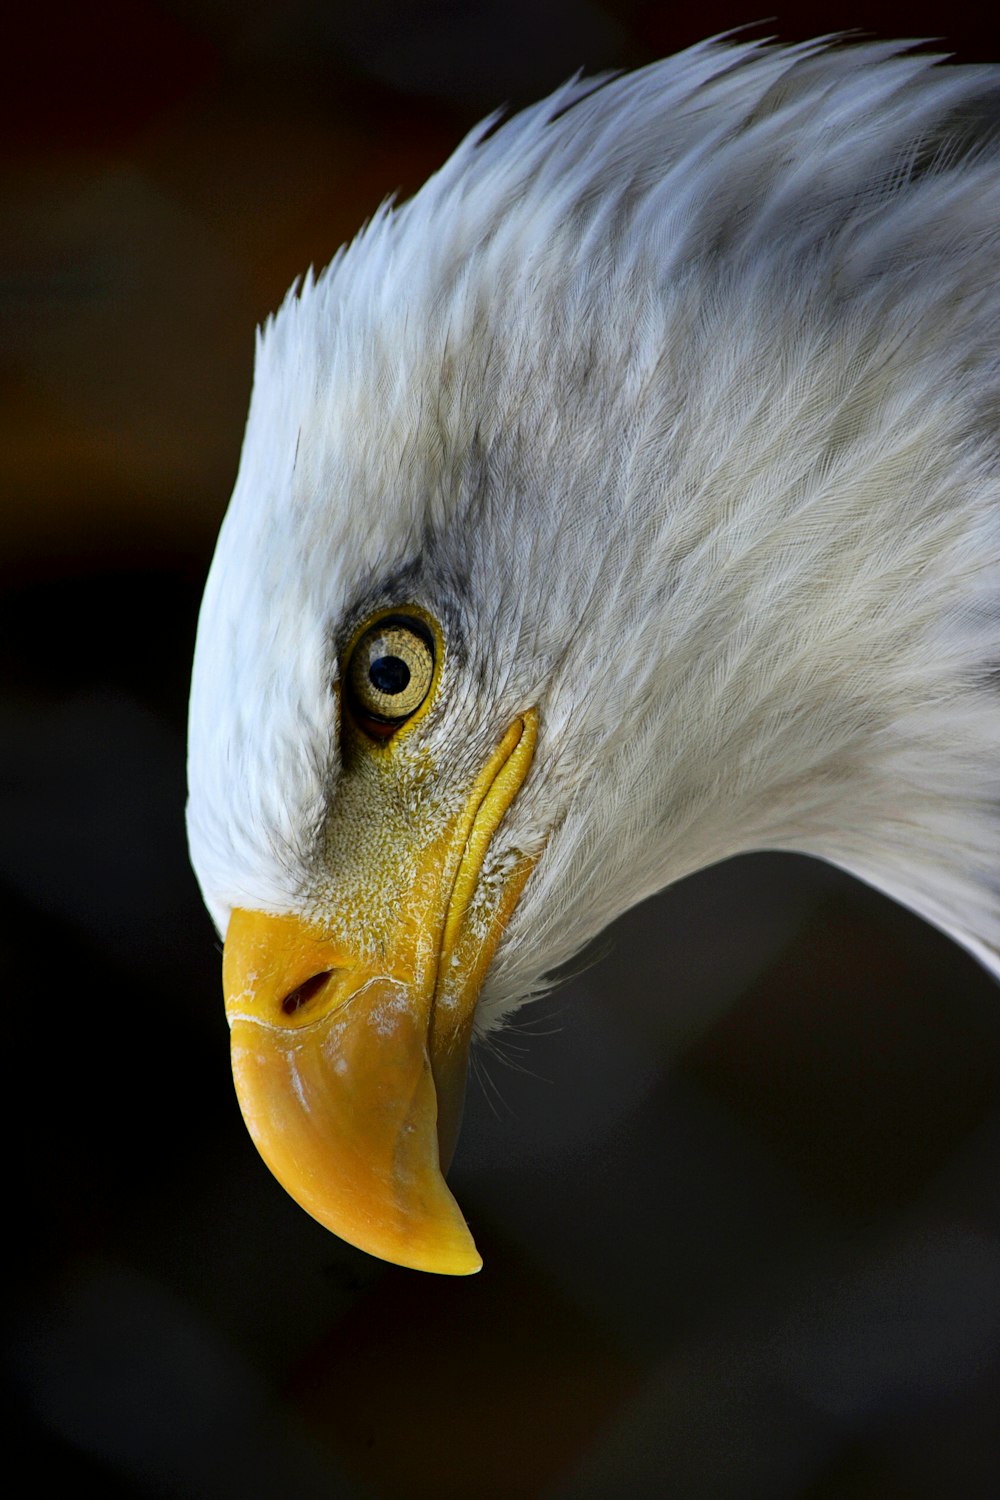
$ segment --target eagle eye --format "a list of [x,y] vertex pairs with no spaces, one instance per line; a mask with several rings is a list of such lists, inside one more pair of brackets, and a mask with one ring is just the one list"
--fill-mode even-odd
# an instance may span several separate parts
[[411,616],[388,616],[378,621],[363,633],[352,650],[347,667],[346,678],[351,703],[363,725],[377,734],[389,733],[413,715],[425,700],[432,685],[435,661],[433,637],[424,622]]

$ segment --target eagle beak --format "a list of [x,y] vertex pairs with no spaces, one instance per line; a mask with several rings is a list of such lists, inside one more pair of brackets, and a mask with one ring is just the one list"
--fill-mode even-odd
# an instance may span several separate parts
[[235,1085],[241,1109],[258,1150],[284,1188],[319,1222],[363,1250],[401,1265],[448,1274],[470,1274],[482,1263],[461,1212],[444,1179],[460,1127],[468,1053],[478,991],[535,860],[518,856],[506,870],[488,922],[468,918],[490,840],[531,767],[538,717],[531,711],[514,721],[472,787],[465,806],[427,847],[413,853],[418,875],[386,941],[371,943],[364,932],[346,933],[290,916],[235,909],[225,941],[223,973]]

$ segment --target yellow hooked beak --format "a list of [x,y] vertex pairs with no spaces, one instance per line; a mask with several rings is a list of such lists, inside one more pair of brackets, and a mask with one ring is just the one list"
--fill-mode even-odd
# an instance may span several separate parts
[[470,1274],[482,1266],[470,1232],[443,1178],[458,1136],[476,999],[496,947],[536,860],[520,855],[505,869],[490,900],[473,902],[490,841],[531,767],[538,717],[532,709],[514,721],[475,781],[464,807],[418,850],[409,852],[418,875],[377,945],[364,932],[337,934],[299,919],[235,909],[225,941],[223,975],[235,1082],[241,1110],[258,1150],[283,1186],[307,1211],[337,1235],[375,1255],[405,1266],[451,1274]]

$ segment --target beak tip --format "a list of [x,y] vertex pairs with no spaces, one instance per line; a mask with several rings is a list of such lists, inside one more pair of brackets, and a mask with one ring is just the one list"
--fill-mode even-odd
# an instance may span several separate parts
[[466,1276],[478,1273],[482,1268],[483,1260],[463,1219],[460,1227],[454,1224],[449,1226],[444,1236],[434,1235],[433,1241],[418,1247],[412,1245],[405,1247],[398,1242],[390,1247],[384,1245],[374,1252],[399,1264],[420,1271],[453,1276]]
[[457,1277],[464,1277],[477,1274],[481,1271],[483,1264],[482,1258],[476,1252],[467,1257],[458,1258],[445,1264],[441,1264],[422,1266],[419,1269]]
[[472,1245],[470,1254],[459,1261],[452,1270],[450,1267],[450,1274],[464,1276],[477,1274],[482,1269],[483,1261],[477,1250]]

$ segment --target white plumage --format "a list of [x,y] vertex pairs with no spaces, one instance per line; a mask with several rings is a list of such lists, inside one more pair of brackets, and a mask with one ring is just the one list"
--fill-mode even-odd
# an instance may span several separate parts
[[504,932],[479,1002],[476,1027],[491,1028],[622,910],[685,873],[746,849],[796,849],[835,862],[919,911],[1000,972],[1000,69],[943,65],[892,43],[842,47],[822,41],[794,47],[710,42],[626,77],[573,84],[505,123],[485,122],[409,204],[383,210],[316,280],[309,274],[262,333],[240,474],[205,595],[191,696],[190,831],[193,860],[220,930],[235,906],[328,919],[339,878],[329,862],[343,764],[333,683],[350,633],[364,616],[407,599],[439,619],[448,646],[438,701],[421,726],[443,806],[470,781],[515,714],[538,707],[536,759],[485,859],[482,887],[518,852],[541,856]]

